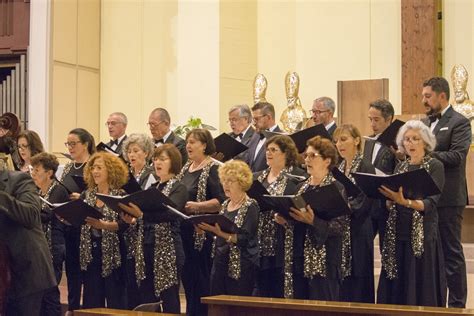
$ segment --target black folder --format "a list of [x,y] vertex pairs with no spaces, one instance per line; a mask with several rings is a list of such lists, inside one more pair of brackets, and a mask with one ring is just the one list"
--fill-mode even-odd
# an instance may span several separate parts
[[87,187],[87,184],[86,184],[83,176],[77,175],[73,175],[71,176],[74,181],[80,190],[80,192],[84,191]]
[[403,193],[406,199],[422,199],[428,196],[440,194],[440,190],[432,178],[424,168],[420,168],[412,171],[393,175],[377,175],[362,173],[353,173],[356,182],[362,191],[369,197],[377,199],[387,199],[377,190],[383,185],[394,191],[398,191],[400,187],[403,187]]
[[58,205],[51,204],[53,207],[52,211],[62,218],[63,218],[72,225],[76,227],[80,227],[81,225],[85,224],[86,217],[90,217],[100,219],[104,217],[102,213],[93,207],[89,205],[80,199]]
[[[143,213],[159,211],[164,211],[168,208],[164,205],[169,205],[175,208],[175,203],[173,202],[159,190],[153,187],[146,190],[139,191],[125,196],[114,196],[103,194],[97,193],[97,198],[104,202],[109,208],[117,212],[127,212],[120,207],[119,208],[119,203],[126,205],[131,202],[139,207]],[[133,216],[135,215],[129,214]]]
[[361,191],[358,186],[353,183],[347,176],[336,167],[335,166],[332,170],[332,174],[335,179],[343,185],[346,191],[348,197],[357,197],[361,192]]
[[225,133],[223,133],[214,139],[215,144],[217,153],[222,153],[224,157],[222,161],[224,162],[229,160],[248,149],[249,148],[229,135]]
[[73,192],[63,183],[57,179],[56,175],[55,178],[55,179],[59,185],[63,187],[67,192],[68,194],[72,194]]
[[330,184],[330,185],[314,188],[303,193],[300,197],[296,196],[267,196],[265,197],[272,200],[280,205],[276,211],[285,217],[289,218],[290,207],[301,209],[303,205],[309,204],[317,216],[325,220],[329,220],[344,215],[349,215],[351,211],[348,205],[335,184]]
[[289,135],[282,133],[276,132],[264,131],[263,133],[268,140],[271,136],[280,135],[286,135],[290,137],[294,142],[297,148],[299,153],[305,152],[307,141],[312,138],[318,136],[331,140],[332,139],[328,132],[323,124],[318,124],[318,125],[308,128],[299,131]]
[[136,180],[134,176],[129,172],[129,176],[128,181],[122,188],[127,194],[131,194],[142,190],[141,186],[139,184]]
[[199,215],[191,216],[185,220],[195,225],[202,223],[206,223],[212,225],[218,223],[222,231],[233,234],[238,232],[238,228],[235,223],[223,215],[219,214],[205,214]]
[[396,139],[396,137],[400,128],[406,123],[402,121],[397,119],[391,123],[377,139],[377,141],[385,145],[390,148],[390,147],[397,148]]
[[256,200],[259,205],[260,209],[260,211],[269,211],[275,208],[275,204],[271,201],[265,198],[264,199],[264,195],[270,195],[270,194],[262,184],[259,180],[254,180],[250,188],[247,192],[247,195],[252,198]]
[[107,152],[112,154],[118,157],[120,155],[115,151],[112,148],[106,144],[102,142],[101,142],[96,146],[96,150],[99,152]]

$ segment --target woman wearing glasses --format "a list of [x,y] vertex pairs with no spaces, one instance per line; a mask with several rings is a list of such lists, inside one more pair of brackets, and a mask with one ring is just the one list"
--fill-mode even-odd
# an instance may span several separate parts
[[[397,191],[393,191],[383,186],[379,190],[388,199],[387,204],[389,215],[382,253],[382,269],[377,294],[377,303],[445,307],[446,301],[446,285],[444,261],[438,229],[438,220],[437,205],[440,195],[428,196],[421,199],[410,199],[405,196],[402,187]],[[399,150],[407,154],[408,158],[397,165],[394,173],[402,173],[422,168],[428,172],[441,191],[444,185],[444,166],[440,161],[430,155],[435,147],[436,139],[428,127],[421,122],[412,120],[407,122],[399,131],[397,137],[397,143]]]
[[[258,235],[260,258],[260,264],[257,276],[257,296],[272,297],[303,298],[304,294],[299,292],[305,292],[299,285],[298,276],[293,274],[293,267],[290,260],[284,260],[289,256],[293,256],[293,242],[285,243],[286,238],[293,238],[294,228],[293,224],[284,227],[276,224],[274,220],[274,214],[279,210],[270,210],[261,213],[259,218],[258,231]],[[295,167],[297,156],[297,150],[293,141],[289,136],[283,135],[278,135],[270,138],[266,144],[266,161],[269,167],[262,171],[254,174],[254,178],[258,180],[267,190],[272,195],[283,195],[294,194],[296,189],[296,184],[288,175],[294,173],[299,174],[303,174],[302,170]],[[295,279],[294,286],[288,284],[292,284]],[[297,257],[292,259],[298,261]]]
[[153,153],[154,145],[151,138],[145,134],[141,134],[133,133],[124,141],[123,148],[125,160],[130,164],[130,172],[142,189],[146,189],[149,184],[156,182],[154,179],[148,182],[154,168],[149,164],[149,162]]
[[17,136],[17,145],[20,158],[20,164],[18,167],[21,171],[30,173],[31,163],[31,157],[39,153],[44,152],[44,148],[40,138],[36,132],[30,130],[26,130],[22,132]]
[[[141,304],[162,301],[162,312],[180,314],[179,286],[184,262],[184,252],[180,232],[180,220],[174,220],[170,222],[160,222],[158,212],[149,212],[144,214],[140,208],[135,205],[122,206],[122,207],[137,214],[143,214],[143,218],[136,221],[129,216],[122,216],[126,222],[133,225],[126,234],[131,234],[133,242],[129,246],[129,253],[135,258],[135,264],[133,268],[133,275],[129,275],[129,287],[134,288],[128,293],[129,305],[134,307]],[[154,170],[160,181],[155,187],[175,203],[176,209],[182,211],[188,197],[187,188],[177,180],[176,175],[180,172],[182,165],[181,155],[178,149],[172,144],[165,144],[155,149],[153,156]]]
[[[73,176],[84,177],[84,168],[91,155],[95,152],[95,142],[93,136],[86,130],[81,128],[77,128],[70,131],[65,143],[72,160],[65,165],[59,181],[70,191],[70,199],[79,199],[81,191],[76,183],[73,179]],[[80,308],[82,279],[79,261],[79,250],[80,230],[72,226],[68,226],[65,230],[65,236],[66,252],[65,267],[67,279],[68,291],[68,310],[72,311]]]
[[[340,301],[375,303],[374,276],[374,262],[373,231],[370,219],[370,214],[372,205],[372,201],[367,200],[365,207],[360,208],[351,214],[349,230],[344,231],[343,236],[343,269],[342,271],[343,281],[341,286]],[[342,159],[337,168],[346,175],[351,181],[355,183],[351,173],[358,172],[375,174],[374,166],[362,156],[361,147],[361,135],[358,129],[351,124],[345,124],[336,128],[333,135],[333,141]]]

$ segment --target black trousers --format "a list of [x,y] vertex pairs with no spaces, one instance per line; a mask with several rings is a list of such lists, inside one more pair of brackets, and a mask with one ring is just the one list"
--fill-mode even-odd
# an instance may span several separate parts
[[445,261],[447,283],[449,292],[448,299],[448,307],[465,308],[467,297],[467,285],[466,266],[465,259],[461,242],[462,214],[465,207],[438,207],[439,219],[439,229]]
[[279,298],[283,298],[284,294],[284,281],[283,268],[281,267],[273,268],[259,269],[257,273],[256,283],[257,287],[256,286],[255,296]]
[[102,254],[100,241],[92,241],[92,261],[87,268],[83,275],[83,281],[84,285],[83,292],[83,308],[98,308],[103,307],[121,309],[126,309],[127,305],[126,285],[125,284],[126,279],[124,266],[126,262],[122,262],[122,266],[112,271],[111,274],[106,277],[102,277]]
[[41,315],[46,316],[60,316],[61,314],[60,292],[58,287],[61,280],[63,268],[63,264],[65,256],[65,245],[53,245],[52,253],[53,263],[53,267],[56,279],[58,286],[53,287],[45,291],[42,302],[41,309]]
[[23,297],[16,299],[7,301],[6,312],[5,316],[40,316],[41,306],[42,301],[44,293],[44,290],[36,293]]
[[80,230],[76,228],[71,227],[67,227],[65,233],[65,244],[66,248],[65,265],[65,270],[67,279],[68,295],[68,310],[71,311],[78,309],[80,309],[81,290],[82,284],[82,273],[80,269],[79,252],[80,238]]

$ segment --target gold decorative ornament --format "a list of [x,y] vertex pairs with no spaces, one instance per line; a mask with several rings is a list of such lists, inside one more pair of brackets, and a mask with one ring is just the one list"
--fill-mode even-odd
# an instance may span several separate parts
[[300,80],[298,74],[295,72],[288,72],[285,78],[285,85],[287,100],[287,108],[283,112],[281,116],[280,121],[282,122],[283,128],[286,132],[292,133],[296,131],[301,129],[303,125],[306,121],[307,116],[305,111],[302,106],[298,95],[299,89]]
[[253,92],[254,104],[256,104],[260,102],[267,102],[266,97],[267,84],[267,80],[263,74],[258,73],[255,78],[254,80],[253,87]]
[[453,106],[455,110],[463,115],[470,120],[472,129],[474,132],[474,110],[474,102],[469,99],[468,93],[466,89],[468,80],[469,78],[467,70],[464,66],[459,64],[453,67],[451,73],[451,77],[454,95],[454,102]]

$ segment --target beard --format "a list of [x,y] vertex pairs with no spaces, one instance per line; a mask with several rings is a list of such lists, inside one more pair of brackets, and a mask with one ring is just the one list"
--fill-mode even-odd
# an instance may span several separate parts
[[425,113],[427,116],[434,115],[441,112],[441,104],[439,103],[433,106],[430,106],[428,103],[424,103],[425,109]]

